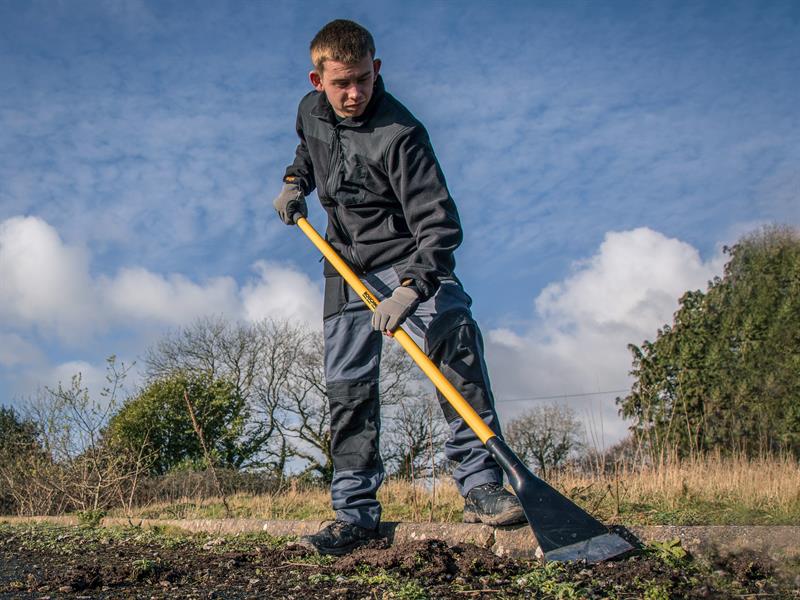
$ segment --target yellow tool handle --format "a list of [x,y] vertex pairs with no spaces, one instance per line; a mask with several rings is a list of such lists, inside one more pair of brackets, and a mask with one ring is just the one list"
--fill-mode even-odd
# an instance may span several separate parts
[[[496,435],[484,422],[477,413],[408,334],[401,327],[394,332],[394,337],[407,352],[484,444]],[[341,258],[325,239],[319,235],[306,218],[300,217],[295,222],[300,228],[373,312],[377,306],[378,301],[362,282],[356,274]]]

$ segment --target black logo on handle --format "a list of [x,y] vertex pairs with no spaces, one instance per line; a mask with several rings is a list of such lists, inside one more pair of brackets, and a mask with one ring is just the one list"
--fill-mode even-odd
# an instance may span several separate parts
[[373,310],[377,308],[377,303],[369,291],[363,291],[362,297],[365,303]]

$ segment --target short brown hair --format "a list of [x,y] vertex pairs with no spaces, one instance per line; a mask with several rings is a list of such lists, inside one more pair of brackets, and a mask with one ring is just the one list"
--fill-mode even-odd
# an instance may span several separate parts
[[347,64],[359,63],[367,54],[373,59],[375,55],[375,46],[373,38],[369,31],[354,21],[342,19],[337,19],[327,24],[315,35],[310,45],[311,60],[316,70],[321,74],[325,60],[335,60]]

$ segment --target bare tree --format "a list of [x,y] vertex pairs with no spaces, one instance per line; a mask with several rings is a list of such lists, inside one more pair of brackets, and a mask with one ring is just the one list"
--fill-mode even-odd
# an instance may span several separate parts
[[380,395],[382,406],[391,406],[429,394],[429,386],[420,369],[398,343],[385,343],[383,348],[381,364]]
[[[320,333],[308,336],[302,349],[291,368],[286,388],[287,392],[281,428],[291,443],[292,453],[306,461],[306,471],[315,473],[328,483],[333,475],[333,465],[330,449],[330,415],[324,369],[324,340]],[[383,410],[392,411],[418,396],[422,390],[419,371],[409,356],[397,344],[386,344],[382,354],[379,393]]]
[[0,441],[0,511],[4,514],[15,512],[22,514],[43,514],[42,510],[48,511],[53,503],[52,494],[41,493],[36,482],[41,473],[45,471],[52,462],[43,449],[40,439],[40,429],[37,423],[31,419],[20,416],[12,409],[0,409],[0,420],[3,424]]
[[153,380],[170,377],[176,373],[202,374],[212,380],[223,377],[232,383],[238,397],[243,398],[247,405],[247,425],[240,443],[244,451],[255,457],[243,466],[269,466],[277,475],[282,475],[287,462],[289,449],[279,425],[291,368],[296,362],[309,334],[304,328],[291,322],[267,319],[257,323],[232,323],[220,317],[199,319],[189,326],[166,336],[147,352],[145,361],[148,379]]
[[287,320],[281,321],[265,320],[255,325],[255,333],[261,338],[260,367],[254,380],[253,399],[253,419],[257,422],[252,425],[256,430],[259,425],[263,428],[260,432],[261,437],[267,440],[273,468],[282,480],[292,450],[281,426],[285,419],[285,406],[289,402],[291,374],[296,366],[301,360],[306,347],[314,336],[309,330],[302,326]]
[[551,471],[560,468],[570,455],[576,452],[585,445],[582,425],[570,407],[554,404],[535,406],[509,422],[505,429],[505,438],[510,447],[526,462],[536,465],[542,477],[546,478]]
[[332,481],[333,467],[330,445],[330,412],[326,392],[323,355],[323,337],[318,334],[307,337],[289,370],[281,429],[289,440],[291,453],[306,462],[305,472],[315,473],[326,483]]
[[607,448],[589,448],[584,452],[580,462],[582,469],[591,473],[600,474],[612,474],[622,470],[634,470],[653,465],[653,452],[647,445],[647,438],[636,432],[631,432],[628,436]]
[[396,476],[413,480],[435,476],[437,466],[443,461],[443,449],[449,432],[437,402],[431,394],[427,394],[408,399],[399,403],[384,420],[384,433],[382,437],[382,453],[390,473]]

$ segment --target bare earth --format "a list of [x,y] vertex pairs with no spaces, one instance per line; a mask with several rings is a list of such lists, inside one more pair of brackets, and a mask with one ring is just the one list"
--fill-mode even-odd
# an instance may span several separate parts
[[326,598],[368,599],[563,598],[644,598],[651,600],[683,598],[800,598],[800,578],[792,571],[753,556],[740,556],[702,564],[674,548],[649,548],[621,560],[596,565],[551,563],[545,567],[533,562],[498,557],[486,549],[471,545],[450,546],[435,539],[389,546],[382,542],[337,559],[316,556],[291,545],[291,540],[272,539],[262,534],[221,537],[182,534],[172,531],[152,532],[133,528],[99,529],[45,525],[0,525],[0,598],[42,599],[71,598],[271,598],[299,599]]

